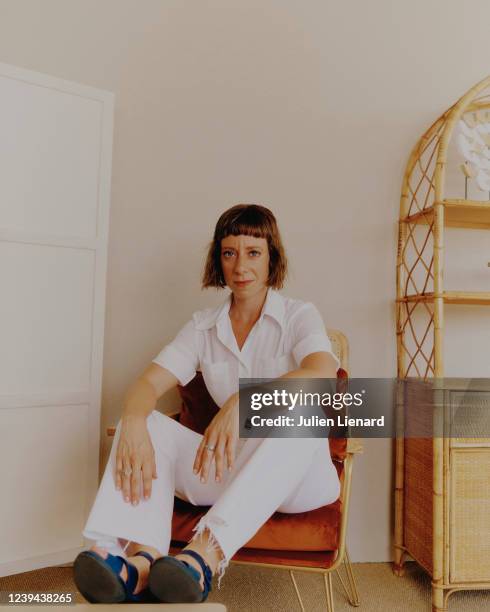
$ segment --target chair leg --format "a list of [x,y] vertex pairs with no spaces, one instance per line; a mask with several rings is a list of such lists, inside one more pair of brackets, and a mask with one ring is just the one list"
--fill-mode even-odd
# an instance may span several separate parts
[[[342,578],[339,570],[336,571],[341,584],[350,604],[356,607],[360,605],[360,601],[356,583],[347,549],[346,549],[343,561],[348,584],[348,587]],[[333,593],[332,576],[331,572],[325,572],[323,573],[326,597],[327,612],[334,612],[334,604]],[[292,570],[289,571],[302,612],[306,612],[302,602],[298,587]]]
[[323,574],[324,578],[325,590],[326,594],[327,612],[334,612],[333,588],[332,587],[332,576],[330,572],[326,572]]
[[345,571],[347,578],[348,584],[349,586],[347,587],[342,578],[340,571],[336,569],[337,575],[350,604],[355,607],[357,607],[360,605],[360,601],[356,583],[352,569],[348,553],[346,548],[343,562],[345,566]]
[[293,572],[293,570],[290,570],[290,574],[295,590],[301,609],[302,612],[305,612],[305,609],[303,605],[299,591]]

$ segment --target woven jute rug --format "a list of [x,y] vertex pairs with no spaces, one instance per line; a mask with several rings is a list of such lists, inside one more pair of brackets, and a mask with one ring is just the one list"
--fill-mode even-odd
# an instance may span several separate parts
[[[223,604],[228,612],[290,612],[301,610],[288,572],[284,570],[244,566],[231,564],[227,569],[218,591],[216,579],[207,602]],[[430,579],[417,564],[408,561],[404,578],[393,576],[390,563],[357,563],[353,565],[361,602],[360,612],[426,612],[431,610],[431,596]],[[77,592],[73,581],[71,567],[52,567],[0,578],[0,591]],[[323,578],[319,575],[303,572],[295,572],[296,579],[307,612],[324,612],[326,608]],[[449,600],[449,612],[487,612],[490,608],[490,591],[461,591],[452,595]],[[333,584],[336,612],[352,612],[353,608],[349,604],[338,580],[334,574]],[[164,609],[163,604],[133,605],[131,609],[144,608],[148,612]],[[76,609],[90,608],[81,595],[76,593]],[[178,612],[190,609],[196,610],[196,606],[168,606]],[[213,612],[215,606],[206,610],[207,606],[200,604],[199,612]],[[4,611],[12,612],[12,606],[6,606]],[[74,610],[73,606],[62,607],[67,610]],[[98,605],[97,610],[110,607]],[[60,606],[52,606],[60,612]],[[41,606],[45,611],[47,606]],[[220,605],[219,610],[224,611]]]

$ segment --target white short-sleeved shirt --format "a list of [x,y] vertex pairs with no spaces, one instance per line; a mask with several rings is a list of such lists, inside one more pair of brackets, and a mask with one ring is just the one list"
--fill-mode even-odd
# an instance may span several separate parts
[[240,378],[271,378],[278,377],[299,367],[303,359],[309,354],[320,351],[331,353],[339,364],[333,352],[322,318],[313,304],[284,297],[274,290],[269,289],[260,317],[250,332],[241,350],[239,350],[228,315],[231,304],[231,293],[221,306],[196,312],[191,319],[176,336],[152,361],[165,368],[175,375],[181,385],[187,385],[199,369],[202,373],[207,389],[220,408],[232,394],[238,391]]

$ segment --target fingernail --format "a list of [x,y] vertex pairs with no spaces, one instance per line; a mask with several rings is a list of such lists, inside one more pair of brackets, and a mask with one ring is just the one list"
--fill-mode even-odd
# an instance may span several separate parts
[[231,471],[232,467],[230,464],[228,467],[228,471]]
[[133,500],[132,504],[135,505],[139,504],[138,503],[138,501],[137,500]]
[[122,488],[118,485],[116,485],[116,490],[120,490]]
[[200,479],[201,483],[204,483],[205,480],[204,477],[201,477]]
[[197,469],[195,467],[193,470],[194,475],[195,474],[197,473]]
[[126,502],[129,502],[130,501],[129,497],[126,496],[125,499]]
[[218,477],[215,478],[216,482],[220,482],[220,478]]
[[145,500],[149,499],[149,495],[145,495],[144,498]]

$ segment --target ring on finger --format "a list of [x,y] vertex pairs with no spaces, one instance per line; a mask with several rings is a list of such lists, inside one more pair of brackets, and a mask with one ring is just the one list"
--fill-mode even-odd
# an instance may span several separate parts
[[214,452],[215,448],[215,446],[209,445],[205,445],[205,449],[210,450],[208,451]]

